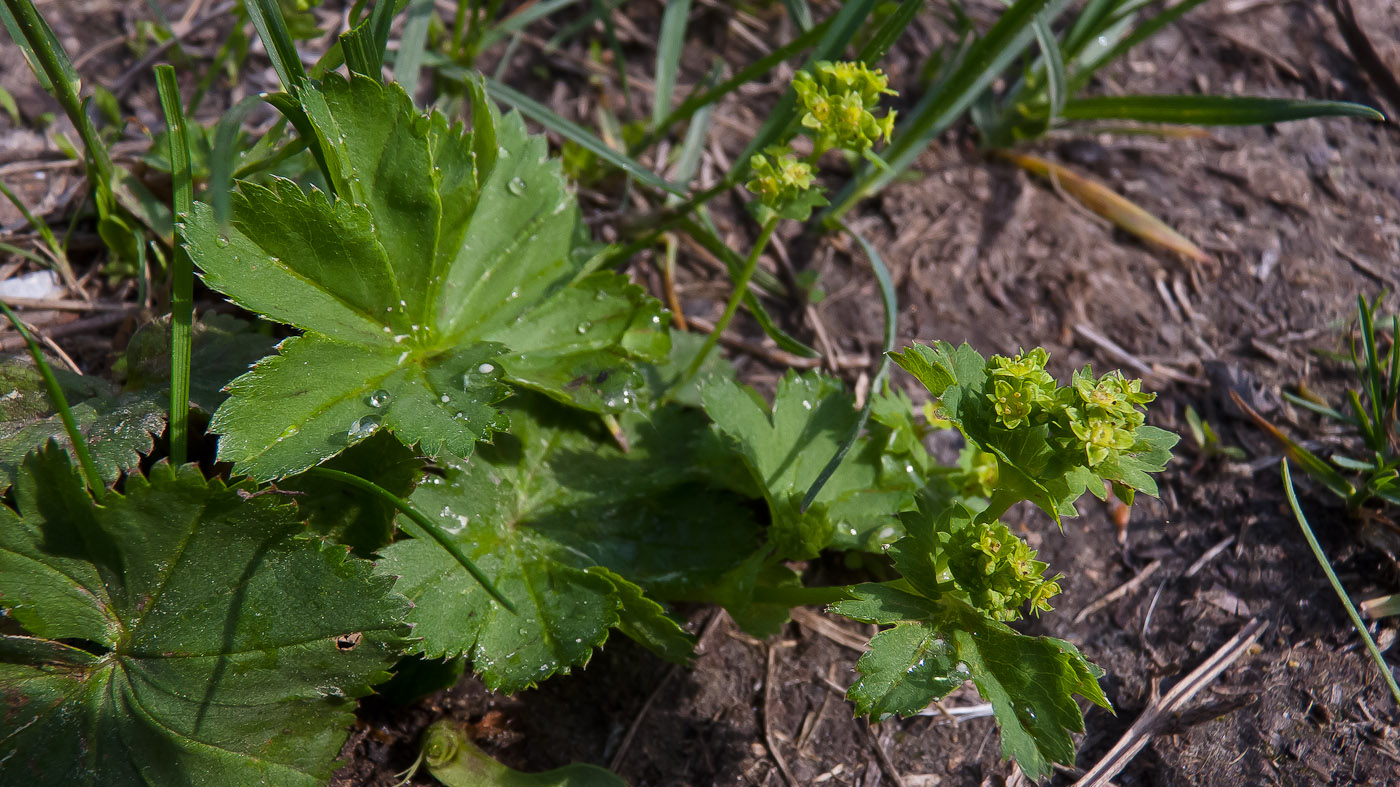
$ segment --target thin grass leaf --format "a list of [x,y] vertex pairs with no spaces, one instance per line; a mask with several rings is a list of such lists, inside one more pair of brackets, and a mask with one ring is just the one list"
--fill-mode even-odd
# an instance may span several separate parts
[[245,7],[284,89],[293,91],[308,77],[287,27],[277,0],[246,0]]
[[813,25],[813,18],[810,6],[805,0],[783,0],[783,3],[788,12],[790,17],[794,23],[799,29],[804,31],[810,29]]
[[900,123],[889,147],[883,151],[883,157],[889,165],[888,172],[869,165],[840,192],[822,218],[824,222],[835,223],[860,199],[890,183],[913,162],[934,139],[949,127],[1005,70],[1008,65],[1026,49],[1034,38],[1033,26],[1038,15],[1044,12],[1054,19],[1070,0],[1017,0],[1001,16],[984,37],[976,41],[959,61],[951,74],[922,97],[904,122]]
[[36,340],[6,303],[0,300],[0,309],[23,339],[44,382],[48,397],[59,415],[93,495],[100,500],[105,492],[105,486],[82,433],[79,429],[63,392]]
[[[832,18],[830,26],[823,35],[804,65],[804,69],[812,66],[815,62],[825,60],[839,60],[848,46],[863,26],[874,7],[876,0],[848,0]],[[796,93],[790,86],[743,152],[736,158],[733,166],[723,182],[729,185],[740,182],[749,172],[751,159],[754,154],[764,149],[786,134],[788,127],[796,122]]]
[[1051,19],[1049,15],[1043,12],[1036,17],[1033,29],[1042,54],[1047,94],[1050,106],[1050,111],[1046,123],[1053,123],[1060,114],[1068,98],[1067,75],[1064,61],[1058,42],[1050,25]]
[[0,242],[0,250],[8,254],[19,256],[32,262],[42,267],[49,267],[53,261],[49,258],[12,244]]
[[1359,610],[1369,618],[1376,619],[1400,614],[1400,594],[1391,594],[1384,596],[1370,599],[1362,602]]
[[1103,33],[1103,22],[1112,16],[1121,0],[1089,0],[1076,17],[1074,22],[1065,34],[1061,47],[1063,53],[1069,58],[1075,58],[1087,43]]
[[[743,304],[768,336],[784,351],[803,357],[819,357],[819,352],[783,331],[776,323],[756,295],[750,290],[745,293]],[[744,261],[708,227],[687,217],[678,225],[708,251],[724,262],[732,276],[737,275]],[[782,288],[771,275],[760,269],[754,274],[754,285],[780,293]]]
[[171,261],[172,271],[171,279],[170,400],[169,425],[171,463],[177,465],[184,464],[187,456],[189,417],[190,373],[192,345],[193,289],[193,266],[183,243],[183,226],[192,210],[193,190],[188,138],[175,71],[172,66],[163,64],[155,68],[159,96],[168,131],[173,191],[173,212],[175,239]]
[[921,0],[902,0],[898,7],[889,15],[862,48],[857,59],[869,66],[873,66],[885,56],[907,28],[924,4]]
[[[488,92],[497,100],[512,106],[545,128],[573,141],[603,160],[647,185],[670,193],[684,195],[683,190],[665,181],[632,158],[610,147],[585,128],[563,118],[539,102],[493,79],[487,78],[485,82]],[[470,78],[465,70],[454,69],[453,78]],[[445,74],[450,70],[443,68]]]
[[433,5],[432,0],[410,0],[408,7],[397,54],[395,58],[393,73],[395,79],[412,98],[416,93],[426,47],[429,27],[432,19]]
[[1038,176],[1046,178],[1057,184],[1063,191],[1097,214],[1107,218],[1117,226],[1146,241],[1202,262],[1208,261],[1210,257],[1200,248],[1150,213],[1098,182],[1080,175],[1062,166],[1037,156],[1009,151],[996,151],[996,155]]
[[1281,462],[1281,471],[1288,502],[1302,530],[1310,548],[1324,571],[1330,584],[1344,605],[1354,627],[1362,639],[1373,661],[1381,673],[1396,702],[1400,706],[1400,688],[1391,670],[1371,636],[1360,616],[1322,550],[1299,504],[1293,484],[1287,460]]
[[1355,420],[1335,409],[1289,392],[1283,392],[1282,397],[1290,403],[1327,418],[1343,423],[1356,426]]
[[[543,0],[545,1],[526,5],[481,34],[480,47],[485,48],[509,36],[517,34],[535,22],[548,17],[558,11],[580,2],[580,0]],[[592,23],[597,18],[590,13],[587,17],[587,21],[577,27],[575,31]]]
[[0,181],[0,192],[10,201],[23,217],[39,234],[49,252],[50,260],[35,256],[25,255],[46,267],[53,267],[70,287],[77,289],[74,275],[63,245],[58,241],[49,225],[40,217],[32,213],[20,198],[9,189],[4,183]]
[[1367,397],[1371,406],[1371,421],[1377,428],[1381,425],[1381,409],[1385,396],[1385,383],[1382,377],[1383,372],[1377,353],[1373,309],[1363,296],[1358,296],[1358,313],[1362,331],[1362,346],[1364,361],[1364,379],[1367,390]]
[[1356,488],[1344,477],[1323,460],[1291,439],[1241,399],[1238,394],[1232,391],[1231,398],[1240,409],[1258,426],[1272,436],[1284,450],[1286,457],[1299,463],[1307,473],[1331,491],[1349,502],[1357,492]]
[[603,27],[604,36],[608,43],[616,73],[623,95],[625,108],[628,114],[632,114],[632,101],[627,73],[625,52],[616,33],[616,27],[611,14],[619,3],[612,3],[605,0],[594,0],[594,4]]
[[495,601],[513,614],[517,614],[516,608],[500,591],[490,579],[461,550],[454,540],[419,510],[404,499],[397,496],[375,483],[350,473],[323,467],[316,467],[307,471],[307,475],[328,478],[364,491],[391,505],[403,514],[422,531],[422,535],[412,534],[420,538],[425,536],[434,541],[452,556],[483,588]]
[[869,418],[876,393],[881,390],[887,376],[896,340],[898,308],[897,294],[889,271],[877,249],[862,235],[843,222],[840,227],[859,244],[869,260],[881,294],[884,314],[884,342],[880,361],[856,423],[842,441],[833,457],[823,469],[804,496],[799,510],[805,513],[837,470],[859,437]]
[[[1083,59],[1071,80],[1069,88],[1071,94],[1077,93],[1087,85],[1095,72],[1107,64],[1115,60],[1140,43],[1155,35],[1169,24],[1173,23],[1206,0],[1183,0],[1165,11],[1134,26],[1131,33],[1103,52],[1097,59]],[[1130,25],[1126,20],[1120,20]]]
[[661,121],[641,140],[628,150],[634,156],[653,145],[667,134],[672,128],[688,119],[701,109],[720,100],[740,87],[760,79],[779,64],[788,60],[816,44],[833,22],[828,18],[789,42],[743,68],[731,78],[714,87],[695,91]]
[[669,114],[682,52],[691,4],[690,0],[677,0],[666,4],[657,45],[657,53],[655,73],[655,87],[652,109],[652,127],[659,127]]
[[1072,99],[1065,103],[1062,114],[1067,121],[1128,120],[1149,123],[1197,125],[1255,125],[1276,123],[1318,117],[1344,116],[1384,121],[1386,116],[1373,108],[1349,102],[1259,97],[1162,95],[1131,95],[1127,96],[1104,96]]

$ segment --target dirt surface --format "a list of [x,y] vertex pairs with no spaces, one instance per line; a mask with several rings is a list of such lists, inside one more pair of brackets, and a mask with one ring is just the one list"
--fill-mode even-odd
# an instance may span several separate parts
[[[851,216],[891,266],[901,297],[900,340],[967,340],[988,354],[1043,344],[1061,376],[1087,362],[1144,376],[1161,395],[1150,416],[1156,424],[1185,434],[1184,407],[1191,405],[1250,459],[1236,464],[1198,456],[1188,438],[1163,478],[1161,500],[1141,500],[1120,535],[1103,505],[1091,500],[1060,535],[1041,514],[1017,509],[1009,519],[1065,578],[1056,611],[1024,628],[1068,639],[1109,672],[1104,687],[1118,714],[1089,710],[1077,766],[1085,770],[1107,752],[1145,708],[1255,618],[1269,624],[1256,644],[1172,719],[1114,781],[1119,785],[1400,784],[1400,716],[1284,503],[1276,448],[1228,405],[1231,387],[1294,433],[1317,436],[1317,422],[1283,403],[1278,392],[1302,382],[1335,398],[1348,370],[1312,355],[1312,348],[1338,349],[1357,294],[1400,288],[1400,135],[1393,124],[1313,120],[1186,139],[1076,132],[1054,135],[1034,150],[1111,185],[1203,246],[1210,263],[1188,263],[1108,228],[1044,183],[980,155],[964,128],[948,134],[919,162],[917,179],[891,187]],[[694,670],[676,670],[618,636],[584,669],[516,697],[493,696],[469,678],[408,708],[377,700],[365,705],[336,784],[390,785],[415,760],[420,731],[444,716],[473,726],[478,742],[510,765],[535,770],[582,760],[611,766],[633,785],[997,785],[1018,783],[987,717],[951,724],[941,714],[866,726],[843,698],[865,629],[808,611],[771,642],[752,640],[712,608],[681,609],[701,642]],[[1107,71],[1093,92],[1220,92],[1343,99],[1385,106],[1349,53],[1325,4],[1303,0],[1211,1]],[[789,301],[773,303],[794,334],[817,343],[853,381],[879,350],[879,302],[865,261],[840,241],[789,236],[766,264],[783,279],[814,270],[826,298],[809,307]],[[598,100],[622,107],[611,70],[589,71],[581,44],[548,59],[528,45],[514,55],[507,78],[586,124]],[[759,57],[759,46],[792,35],[780,6],[736,18],[721,3],[697,3],[685,63],[692,84],[718,53],[734,64]],[[1343,581],[1357,600],[1400,590],[1393,559],[1362,541],[1339,507],[1304,483],[1303,504]],[[44,137],[0,121],[0,176],[44,212],[64,210],[79,179]],[[143,3],[39,3],[73,52],[94,49],[150,14]],[[722,105],[700,180],[709,184],[738,153],[785,82],[775,80]],[[617,17],[643,111],[659,11],[655,3],[628,3]],[[683,247],[680,293],[687,315],[715,318],[728,286],[703,257]],[[1391,68],[1400,73],[1400,9],[1386,0],[1356,0],[1357,15]],[[947,38],[936,21],[921,18],[888,65],[898,87],[910,91],[921,59]],[[28,118],[51,109],[10,45],[0,47],[0,79]],[[60,344],[96,367],[112,353],[112,331],[60,333]],[[138,58],[119,45],[85,62],[83,76],[110,85]],[[737,248],[746,248],[756,230],[723,198],[716,214]],[[154,93],[144,76],[125,97],[124,110],[155,126]],[[743,375],[762,384],[778,374],[770,352],[736,354]],[[607,207],[585,191],[600,236],[612,231]],[[0,204],[1,241],[14,242],[18,217]],[[949,710],[981,703],[966,687],[943,703]],[[216,25],[192,38],[194,52],[217,45]],[[1383,648],[1395,641],[1394,619],[1372,627]],[[645,257],[634,267],[639,280],[657,283]],[[839,571],[836,562],[810,566],[815,579]],[[741,320],[739,331],[758,345],[763,335]],[[226,93],[211,98],[211,114],[237,97]],[[28,270],[0,257],[4,277]],[[103,290],[106,299],[131,298],[120,286]],[[1076,616],[1111,593],[1115,597],[1077,621]],[[993,3],[972,3],[973,12],[987,18]]]

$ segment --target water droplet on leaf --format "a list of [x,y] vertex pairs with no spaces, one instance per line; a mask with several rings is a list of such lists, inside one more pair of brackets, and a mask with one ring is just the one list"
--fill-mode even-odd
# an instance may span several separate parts
[[516,196],[523,196],[527,189],[527,184],[522,178],[514,177],[508,183],[508,189],[510,193]]
[[370,406],[378,408],[386,406],[392,398],[389,391],[382,389],[378,389],[370,395],[368,402]]

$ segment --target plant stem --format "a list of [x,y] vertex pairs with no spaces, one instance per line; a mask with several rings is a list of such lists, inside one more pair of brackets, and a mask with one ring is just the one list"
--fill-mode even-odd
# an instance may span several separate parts
[[515,607],[480,569],[466,556],[452,539],[430,519],[406,500],[395,495],[371,481],[349,473],[322,467],[314,467],[306,474],[332,479],[367,492],[392,505],[426,533],[463,566],[493,599],[513,614],[518,614]]
[[705,362],[736,313],[756,268],[758,259],[768,243],[779,221],[777,216],[768,219],[764,224],[760,234],[734,283],[734,289],[723,313],[698,353],[672,390],[679,390],[689,383]]
[[827,605],[851,598],[846,586],[824,586],[810,587],[782,586],[778,587],[755,587],[752,600],[757,603],[778,604],[788,607],[815,605]]
[[24,340],[45,384],[48,395],[59,415],[87,481],[95,496],[100,498],[105,492],[105,485],[93,460],[83,436],[78,428],[63,392],[36,340],[6,304],[0,300],[0,308]]

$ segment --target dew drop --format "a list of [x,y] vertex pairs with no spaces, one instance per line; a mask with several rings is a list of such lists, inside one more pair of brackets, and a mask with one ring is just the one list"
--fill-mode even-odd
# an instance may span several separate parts
[[450,403],[451,399],[449,395],[445,394],[440,396],[440,402],[444,404]]
[[527,184],[522,178],[514,177],[508,183],[508,191],[515,196],[523,196],[527,189]]
[[576,332],[581,335],[586,333],[591,327],[591,323],[587,321],[584,321],[579,323],[576,327]]
[[368,400],[369,405],[377,408],[386,406],[392,398],[390,393],[387,390],[379,389],[372,393]]
[[489,363],[483,363],[478,367],[478,371],[482,374],[488,374],[492,373],[495,369],[494,365]]
[[300,431],[299,427],[295,425],[291,425],[286,428],[279,436],[276,440],[280,441],[296,436]]
[[229,248],[231,241],[227,236],[221,235],[216,238],[216,245],[220,248]]
[[351,425],[348,432],[348,437],[353,440],[362,439],[368,437],[378,430],[380,423],[379,417],[374,415],[368,415],[354,421]]
[[802,400],[802,404],[805,409],[810,411],[812,408],[812,403],[808,400]]

